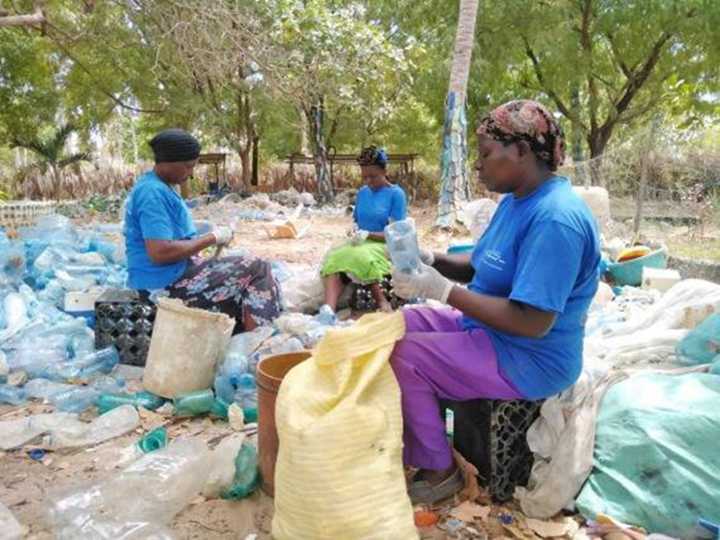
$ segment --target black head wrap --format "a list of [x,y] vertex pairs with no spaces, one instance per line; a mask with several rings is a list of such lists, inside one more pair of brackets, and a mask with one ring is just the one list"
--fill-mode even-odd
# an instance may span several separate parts
[[191,161],[199,157],[201,146],[197,139],[189,133],[181,129],[167,129],[159,133],[150,140],[149,144],[153,151],[156,163],[165,162],[178,162]]

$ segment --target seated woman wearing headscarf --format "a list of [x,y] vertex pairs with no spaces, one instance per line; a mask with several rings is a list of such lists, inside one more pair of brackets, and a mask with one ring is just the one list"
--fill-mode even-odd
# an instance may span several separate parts
[[[416,276],[393,271],[394,293],[403,298],[420,297],[440,301],[448,308],[405,309],[406,335],[397,343],[390,361],[401,388],[404,420],[404,462],[420,469],[408,486],[412,501],[430,503],[452,495],[464,486],[461,474],[454,464],[439,412],[438,400],[511,399],[537,400],[557,394],[572,385],[581,373],[585,317],[598,286],[600,256],[598,231],[592,214],[567,179],[554,172],[564,159],[564,135],[552,115],[536,101],[520,100],[501,105],[482,120],[477,131],[479,155],[476,166],[481,181],[492,191],[504,195],[489,225],[471,255],[443,255],[423,251],[421,270]],[[456,283],[468,283],[467,289]]]
[[391,266],[385,252],[384,228],[392,220],[405,220],[407,208],[406,196],[402,188],[389,182],[386,172],[388,158],[384,150],[371,146],[362,150],[358,160],[365,185],[358,191],[353,216],[353,228],[349,233],[351,237],[350,243],[329,252],[321,270],[325,288],[325,304],[331,308],[333,312],[337,310],[337,303],[344,287],[343,276],[348,276],[352,281],[370,286],[372,296],[379,308],[384,311],[391,311],[392,307],[385,297],[380,284],[385,276],[390,274]]
[[167,289],[171,297],[181,298],[187,306],[225,313],[236,320],[235,333],[252,330],[258,326],[267,324],[277,316],[281,310],[280,293],[268,262],[249,256],[237,256],[204,260],[192,258],[208,247],[228,245],[232,239],[232,230],[227,227],[217,227],[210,233],[198,237],[187,206],[173,188],[188,180],[197,162],[201,145],[192,135],[180,129],[168,129],[156,135],[150,142],[155,158],[154,168],[140,176],[127,199],[125,210],[125,236],[128,267],[128,285],[145,293],[159,289]]

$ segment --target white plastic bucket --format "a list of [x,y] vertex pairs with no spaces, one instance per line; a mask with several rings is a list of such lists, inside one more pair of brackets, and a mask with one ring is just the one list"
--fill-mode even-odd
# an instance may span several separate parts
[[223,357],[230,340],[235,323],[234,319],[225,314],[187,307],[178,299],[160,298],[158,304],[158,309],[154,325],[143,381],[146,390],[166,398],[173,398],[179,394],[211,387],[218,363]]

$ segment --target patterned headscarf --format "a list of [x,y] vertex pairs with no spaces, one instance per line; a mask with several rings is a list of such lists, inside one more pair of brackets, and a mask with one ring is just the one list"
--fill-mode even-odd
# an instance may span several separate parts
[[537,157],[548,165],[551,171],[555,171],[564,161],[565,155],[565,148],[564,135],[560,126],[549,111],[540,103],[530,100],[513,100],[498,107],[481,120],[476,133],[504,143],[516,142],[521,140],[526,141]]
[[361,166],[375,165],[384,169],[385,169],[388,161],[388,157],[386,151],[382,148],[377,148],[375,145],[363,148],[357,160]]

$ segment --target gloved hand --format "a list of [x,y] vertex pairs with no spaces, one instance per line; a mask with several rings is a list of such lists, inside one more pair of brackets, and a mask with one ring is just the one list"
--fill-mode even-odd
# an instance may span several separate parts
[[429,266],[433,266],[435,259],[434,255],[432,251],[420,248],[419,253],[419,257],[421,262]]
[[447,299],[455,283],[446,278],[431,266],[421,263],[419,273],[415,274],[408,274],[393,268],[392,277],[392,284],[394,292],[397,296],[405,299],[418,298],[433,299],[447,304]]
[[233,231],[230,227],[224,226],[218,226],[213,229],[212,234],[215,238],[215,244],[219,246],[223,246],[228,245],[231,241],[233,237]]
[[352,233],[350,242],[354,245],[358,245],[363,243],[369,237],[369,232],[365,230],[359,229],[355,229]]

